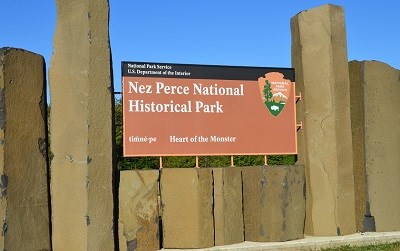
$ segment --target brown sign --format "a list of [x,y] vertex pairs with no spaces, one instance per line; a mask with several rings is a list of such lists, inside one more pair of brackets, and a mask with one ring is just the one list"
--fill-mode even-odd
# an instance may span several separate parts
[[152,63],[122,62],[124,142],[124,156],[169,156],[222,155],[297,154],[294,70],[285,68],[240,67]]

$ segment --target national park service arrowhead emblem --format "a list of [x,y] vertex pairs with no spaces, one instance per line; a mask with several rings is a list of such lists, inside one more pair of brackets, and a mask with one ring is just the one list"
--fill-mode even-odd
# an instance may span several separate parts
[[281,113],[285,106],[288,100],[292,83],[289,79],[284,79],[284,74],[277,72],[272,72],[265,74],[265,77],[260,77],[258,80],[261,96],[262,99],[265,105],[273,116],[277,116]]

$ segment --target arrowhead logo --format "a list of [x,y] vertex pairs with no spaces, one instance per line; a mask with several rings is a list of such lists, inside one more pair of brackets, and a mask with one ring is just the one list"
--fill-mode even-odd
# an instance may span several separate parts
[[292,82],[288,79],[284,79],[284,74],[277,72],[272,72],[265,74],[265,77],[260,77],[258,80],[261,96],[262,99],[265,105],[273,116],[277,116],[281,113],[284,108],[289,97]]

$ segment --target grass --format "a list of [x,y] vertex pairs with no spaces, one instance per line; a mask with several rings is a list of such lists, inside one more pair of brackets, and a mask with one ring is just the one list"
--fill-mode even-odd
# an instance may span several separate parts
[[384,244],[374,245],[362,246],[358,247],[350,246],[343,246],[336,248],[331,248],[323,249],[321,250],[328,251],[400,251],[400,242],[395,242],[397,243]]

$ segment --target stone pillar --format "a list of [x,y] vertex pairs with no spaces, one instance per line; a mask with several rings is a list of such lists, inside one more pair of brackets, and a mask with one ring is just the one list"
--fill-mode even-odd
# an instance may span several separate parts
[[298,162],[305,165],[307,182],[306,233],[310,235],[322,236],[343,235],[356,233],[352,148],[352,140],[350,116],[349,77],[347,56],[345,22],[343,8],[332,5],[326,5],[302,12],[292,18],[291,22],[292,36],[292,65],[296,71],[296,90],[302,94],[302,100],[297,103],[297,113],[298,121],[303,121],[303,129],[298,132]]
[[400,118],[399,114],[400,108],[400,71],[380,62],[374,61],[365,61],[361,62],[353,61],[349,63],[351,86],[351,109],[353,140],[353,150],[355,170],[357,221],[357,231],[373,231],[376,226],[376,231],[400,231],[400,216],[399,212],[400,204],[400,154]]
[[244,242],[243,210],[242,207],[242,180],[241,169],[229,167],[230,168],[213,168],[214,192],[214,207],[215,229],[215,245],[218,246]]
[[305,202],[304,187],[305,178],[303,166],[262,166],[260,167],[252,167],[242,168],[243,182],[243,205],[245,238],[246,241],[266,242],[273,242],[299,239],[304,237]]
[[0,246],[0,250],[51,250],[50,238],[49,195],[48,191],[47,138],[46,84],[44,57],[21,49],[1,48],[0,53],[0,168],[1,176],[0,183],[1,199],[0,213],[2,228]]
[[193,168],[162,168],[160,180],[161,184],[162,219],[163,231],[163,248],[204,248],[214,246],[213,198],[213,186],[212,169],[208,168],[195,169]]
[[51,166],[52,224],[52,237],[54,250],[114,250],[113,203],[113,190],[112,186],[113,172],[113,125],[112,121],[113,103],[113,92],[109,38],[108,30],[109,12],[109,4],[107,0],[85,0],[81,1],[57,0],[57,20],[54,41],[54,51],[51,63],[50,74],[51,106],[51,149],[54,156]]
[[158,190],[159,170],[146,170],[142,171],[134,170],[130,171],[124,171],[120,172],[119,196],[119,246],[121,251],[136,250],[134,251],[147,250],[160,250],[158,199]]

